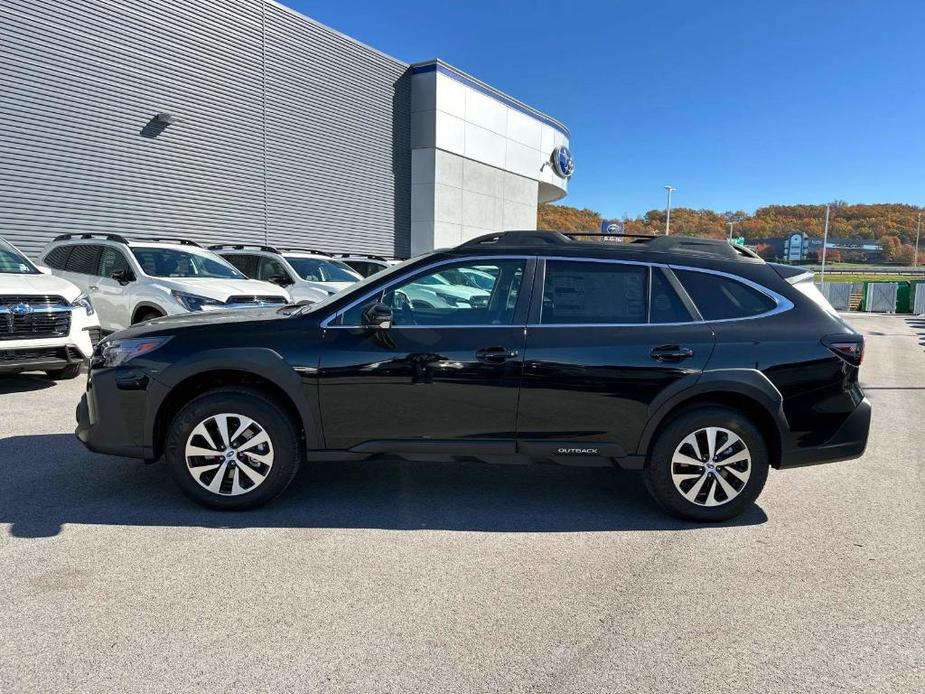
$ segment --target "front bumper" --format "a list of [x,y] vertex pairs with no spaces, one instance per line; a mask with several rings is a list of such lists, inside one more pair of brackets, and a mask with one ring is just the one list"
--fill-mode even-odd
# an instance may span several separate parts
[[848,460],[860,457],[865,452],[869,432],[872,408],[869,400],[865,397],[832,437],[823,445],[784,451],[781,457],[781,468],[787,468]]
[[85,357],[75,345],[69,344],[61,344],[49,347],[26,347],[8,348],[0,342],[0,374],[9,374],[27,371],[50,371],[62,369],[74,363],[81,363],[85,361]]
[[119,456],[148,459],[153,457],[153,449],[146,440],[145,434],[149,403],[148,392],[155,383],[147,375],[136,369],[91,369],[88,379],[87,388],[76,409],[77,427],[74,434],[89,449],[95,452]]

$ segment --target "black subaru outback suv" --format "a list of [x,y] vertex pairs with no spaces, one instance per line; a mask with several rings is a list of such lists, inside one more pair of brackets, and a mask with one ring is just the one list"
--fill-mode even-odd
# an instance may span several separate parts
[[731,518],[756,500],[770,470],[854,458],[865,450],[871,409],[857,381],[864,340],[831,309],[803,270],[766,263],[746,249],[718,241],[678,237],[623,238],[620,243],[585,242],[556,232],[498,233],[422,256],[372,276],[319,304],[240,313],[219,311],[157,319],[111,336],[99,345],[93,357],[86,392],[77,410],[77,436],[93,451],[152,460],[164,457],[181,489],[198,502],[217,508],[242,509],[263,504],[284,491],[307,453],[343,457],[424,454],[612,465],[641,470],[652,496],[671,513],[706,522]]

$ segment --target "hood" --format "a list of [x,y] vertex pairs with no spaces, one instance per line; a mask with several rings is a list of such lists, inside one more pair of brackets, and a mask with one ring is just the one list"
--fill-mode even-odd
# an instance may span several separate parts
[[279,312],[280,307],[265,308],[218,310],[179,314],[157,318],[131,327],[114,334],[118,338],[127,338],[140,337],[150,334],[155,334],[178,328],[199,327],[210,325],[233,324],[240,327],[241,323],[287,319],[289,315]]
[[278,296],[289,300],[289,293],[284,289],[271,283],[257,280],[247,279],[188,278],[151,278],[153,282],[169,291],[173,290],[189,293],[224,302],[233,296],[244,295]]
[[291,285],[287,288],[294,302],[303,301],[307,301],[315,303],[325,300],[329,297],[329,292],[322,289],[300,283]]
[[35,295],[40,296],[49,295],[61,296],[71,303],[81,294],[77,286],[65,279],[44,273],[32,275],[0,273],[0,295]]
[[326,282],[303,280],[302,284],[312,288],[323,290],[327,295],[332,291],[336,293],[354,285],[357,282]]

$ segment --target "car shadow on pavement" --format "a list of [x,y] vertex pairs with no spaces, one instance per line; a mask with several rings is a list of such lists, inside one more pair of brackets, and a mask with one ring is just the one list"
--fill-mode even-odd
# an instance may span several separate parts
[[[0,523],[8,523],[13,536],[38,538],[57,535],[65,524],[87,524],[202,527],[215,528],[326,528],[427,529],[494,532],[557,532],[580,531],[675,530],[705,527],[668,516],[649,498],[639,474],[607,468],[575,468],[550,465],[490,465],[478,462],[412,462],[394,459],[359,462],[306,462],[290,488],[272,504],[246,512],[222,512],[202,508],[182,495],[163,463],[147,465],[138,461],[99,455],[86,451],[71,434],[10,437],[0,441]],[[761,524],[768,519],[759,506],[753,506],[736,519],[712,527]]]
[[0,375],[0,395],[9,394],[46,389],[55,385],[55,381],[44,376],[34,375],[16,374],[14,375]]

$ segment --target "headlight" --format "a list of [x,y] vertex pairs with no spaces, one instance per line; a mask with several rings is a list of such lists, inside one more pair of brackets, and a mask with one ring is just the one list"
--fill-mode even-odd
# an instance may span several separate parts
[[92,363],[93,367],[113,368],[125,363],[134,358],[152,352],[165,344],[171,337],[156,337],[132,339],[111,339],[105,340],[98,345],[93,357]]
[[217,305],[221,305],[222,302],[210,298],[173,290],[171,293],[174,299],[178,301],[187,311],[200,311],[206,306]]
[[72,307],[79,308],[83,308],[88,316],[94,315],[95,311],[89,298],[86,294],[80,294],[71,304]]

